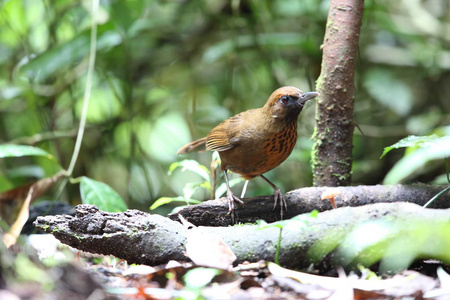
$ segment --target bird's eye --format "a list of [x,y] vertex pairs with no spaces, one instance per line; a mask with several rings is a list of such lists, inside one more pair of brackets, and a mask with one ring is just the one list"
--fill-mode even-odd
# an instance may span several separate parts
[[282,96],[280,99],[280,100],[283,104],[287,104],[289,101],[289,97],[287,96]]

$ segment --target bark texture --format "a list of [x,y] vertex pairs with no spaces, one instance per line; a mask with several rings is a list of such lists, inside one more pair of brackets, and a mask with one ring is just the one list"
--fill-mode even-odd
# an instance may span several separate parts
[[[164,264],[171,260],[188,260],[184,255],[186,239],[186,229],[179,223],[157,215],[151,215],[135,210],[129,210],[123,213],[110,213],[101,211],[93,205],[78,205],[75,217],[64,215],[39,217],[35,223],[36,227],[53,235],[62,242],[83,251],[115,256],[126,260],[130,263],[138,263],[152,265]],[[416,222],[449,222],[450,210],[426,209],[412,203],[379,203],[356,208],[345,207],[321,213],[317,218],[310,218],[306,227],[294,222],[284,228],[282,232],[280,262],[285,267],[298,269],[308,267],[312,261],[312,257],[307,255],[309,249],[318,242],[331,237],[339,237],[338,241],[342,241],[355,225],[368,221],[382,220],[390,222],[400,220],[414,220],[414,222],[405,222],[401,224],[417,224]],[[235,264],[245,261],[274,260],[280,230],[275,227],[260,229],[256,224],[230,227],[199,227],[205,232],[219,237],[230,246],[237,257]],[[319,248],[319,260],[330,266],[334,261],[339,263],[339,256],[333,250],[339,243],[328,249]]]
[[314,186],[337,186],[350,185],[351,181],[352,155],[352,143],[354,126],[353,111],[355,93],[354,84],[354,68],[357,51],[364,4],[364,0],[331,0],[323,46],[323,53],[321,74],[317,82],[317,91],[321,94],[318,98],[316,109],[316,126],[314,136],[314,146],[312,155],[314,182]]

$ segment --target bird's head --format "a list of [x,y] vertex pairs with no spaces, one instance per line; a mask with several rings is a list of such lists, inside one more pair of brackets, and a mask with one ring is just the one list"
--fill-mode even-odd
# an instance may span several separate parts
[[297,88],[290,86],[286,86],[277,89],[271,94],[264,107],[264,108],[270,110],[271,117],[278,119],[288,121],[297,120],[298,115],[302,110],[304,105],[307,101],[316,97],[320,94],[316,92],[303,92]]

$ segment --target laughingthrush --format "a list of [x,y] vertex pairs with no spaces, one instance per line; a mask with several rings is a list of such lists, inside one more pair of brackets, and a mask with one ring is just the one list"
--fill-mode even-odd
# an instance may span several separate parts
[[290,155],[297,141],[297,119],[304,106],[305,102],[318,96],[318,92],[310,92],[304,93],[295,87],[285,86],[276,90],[271,94],[266,103],[262,108],[248,110],[240,113],[226,120],[217,126],[205,137],[183,146],[177,153],[181,154],[205,150],[218,151],[222,162],[221,166],[227,186],[227,197],[232,220],[234,224],[234,202],[243,203],[240,199],[233,194],[229,185],[227,170],[240,174],[246,179],[251,179],[260,175],[274,190],[274,210],[278,202],[281,210],[281,218],[283,218],[283,211],[287,209],[287,205],[281,190],[267,178],[263,174],[276,167],[280,164]]

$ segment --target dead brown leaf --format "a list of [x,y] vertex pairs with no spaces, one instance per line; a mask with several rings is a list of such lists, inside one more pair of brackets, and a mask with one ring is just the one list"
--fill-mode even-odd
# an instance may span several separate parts
[[6,191],[0,194],[0,215],[8,224],[12,224],[9,231],[3,235],[3,241],[8,248],[15,243],[23,227],[27,221],[29,216],[29,208],[32,202],[37,198],[45,194],[58,180],[64,176],[64,172],[62,171],[53,176],[41,179],[33,183],[29,183],[8,191]]
[[179,217],[186,230],[186,236],[187,240],[186,245],[186,254],[195,264],[215,268],[224,269],[226,270],[232,267],[232,263],[236,260],[236,256],[228,245],[218,237],[207,232],[189,222],[180,215]]

